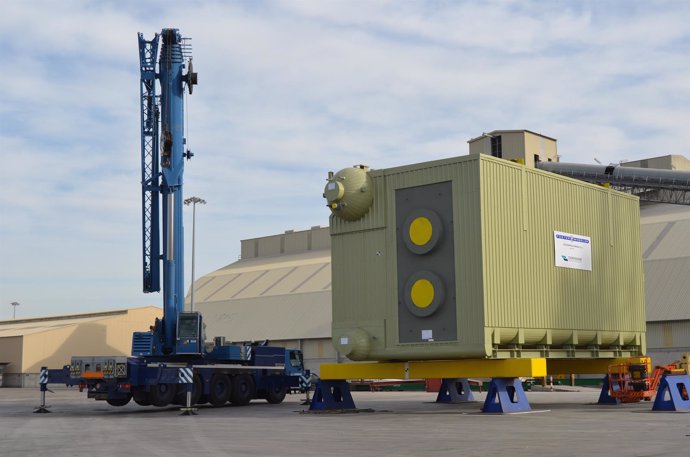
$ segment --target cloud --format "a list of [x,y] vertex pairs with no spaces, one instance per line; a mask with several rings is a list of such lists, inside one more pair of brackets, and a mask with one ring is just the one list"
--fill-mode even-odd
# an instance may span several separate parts
[[[160,297],[143,296],[140,292],[139,83],[137,31],[149,39],[164,26],[175,26],[192,39],[195,70],[199,72],[199,85],[188,99],[188,144],[196,156],[186,165],[186,195],[200,195],[209,202],[197,211],[197,272],[203,274],[234,261],[239,253],[239,240],[327,223],[328,212],[321,197],[326,172],[359,163],[379,168],[466,154],[467,140],[491,129],[527,128],[557,138],[563,161],[591,162],[593,156],[606,163],[672,153],[690,154],[688,58],[690,35],[685,19],[690,11],[686,2],[554,2],[518,1],[408,2],[404,1],[92,2],[74,0],[54,3],[12,2],[4,8],[0,21],[4,69],[0,76],[0,178],[5,190],[0,196],[0,302],[20,301],[23,313],[43,314],[80,309],[116,308],[133,304],[158,304]],[[188,250],[191,219],[186,211]]]

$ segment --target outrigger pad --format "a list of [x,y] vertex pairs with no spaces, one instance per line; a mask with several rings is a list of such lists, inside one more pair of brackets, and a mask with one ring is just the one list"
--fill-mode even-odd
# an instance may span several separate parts
[[436,402],[443,403],[456,403],[471,402],[475,400],[467,378],[444,378],[440,387]]
[[690,412],[690,375],[664,375],[660,382],[652,410],[655,411],[679,411]]
[[610,395],[610,386],[609,375],[604,376],[602,387],[599,398],[597,404],[619,404],[619,400],[615,398]]
[[316,385],[312,401],[309,410],[335,410],[356,409],[347,381],[343,380],[321,380]]
[[517,378],[492,378],[482,412],[487,413],[506,413],[527,412],[532,411],[525,394],[521,381]]

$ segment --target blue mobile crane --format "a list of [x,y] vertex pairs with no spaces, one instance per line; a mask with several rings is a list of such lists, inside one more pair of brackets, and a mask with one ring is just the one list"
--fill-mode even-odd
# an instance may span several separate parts
[[[148,42],[139,32],[141,108],[142,218],[143,232],[143,289],[144,293],[159,292],[162,264],[163,318],[156,320],[149,332],[135,332],[132,341],[132,356],[102,356],[72,357],[70,364],[60,369],[42,368],[39,378],[42,402],[36,412],[45,412],[45,393],[49,383],[77,386],[91,398],[105,401],[113,406],[124,406],[132,400],[143,406],[191,405],[207,403],[217,407],[228,402],[238,405],[247,405],[254,398],[262,398],[271,403],[281,403],[288,392],[308,388],[309,372],[304,369],[302,351],[269,346],[265,343],[226,344],[224,337],[215,337],[212,343],[206,343],[202,313],[184,311],[183,204],[183,163],[194,155],[187,149],[184,134],[184,87],[192,94],[198,76],[193,70],[190,44],[176,29],[167,28]],[[160,97],[156,89],[160,84]]]

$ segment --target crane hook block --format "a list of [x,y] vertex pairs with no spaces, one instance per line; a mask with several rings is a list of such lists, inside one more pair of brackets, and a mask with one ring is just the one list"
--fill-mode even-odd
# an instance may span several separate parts
[[198,84],[197,73],[193,71],[193,65],[191,57],[189,60],[188,69],[189,67],[186,77],[185,81],[186,81],[190,96],[193,92],[193,86]]

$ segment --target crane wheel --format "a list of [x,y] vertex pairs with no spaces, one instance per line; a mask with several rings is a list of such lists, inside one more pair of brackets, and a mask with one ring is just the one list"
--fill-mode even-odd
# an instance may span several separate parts
[[230,401],[235,405],[241,406],[246,405],[254,398],[256,390],[255,382],[252,376],[245,374],[235,376],[232,380],[232,392]]
[[112,406],[119,407],[124,406],[129,403],[132,398],[132,396],[131,395],[127,395],[127,396],[123,398],[109,399],[106,400],[108,404]]
[[211,377],[209,389],[209,401],[212,406],[221,406],[228,402],[231,396],[232,390],[232,384],[229,376],[224,374],[215,374]]
[[273,404],[277,404],[282,403],[286,396],[287,392],[287,387],[282,387],[273,386],[266,390],[266,399],[268,403]]
[[170,404],[174,400],[176,392],[176,384],[170,384],[163,383],[152,386],[149,393],[149,399],[152,405],[159,407],[164,407]]
[[151,404],[150,400],[149,399],[148,392],[144,391],[137,391],[133,393],[133,398],[135,403],[141,406],[150,406]]

